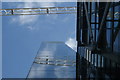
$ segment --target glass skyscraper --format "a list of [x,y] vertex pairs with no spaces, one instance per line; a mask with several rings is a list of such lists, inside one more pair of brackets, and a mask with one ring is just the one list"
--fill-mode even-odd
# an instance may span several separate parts
[[43,42],[40,47],[38,52],[36,56],[29,72],[27,78],[75,78],[76,76],[76,52],[66,45],[65,43],[61,42]]

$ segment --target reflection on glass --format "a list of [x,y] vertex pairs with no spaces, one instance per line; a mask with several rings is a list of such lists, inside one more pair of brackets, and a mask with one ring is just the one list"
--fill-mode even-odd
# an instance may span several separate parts
[[31,68],[27,78],[75,78],[76,74],[76,52],[69,47],[65,44],[61,42],[43,42],[41,45],[41,46],[33,63],[32,68]]

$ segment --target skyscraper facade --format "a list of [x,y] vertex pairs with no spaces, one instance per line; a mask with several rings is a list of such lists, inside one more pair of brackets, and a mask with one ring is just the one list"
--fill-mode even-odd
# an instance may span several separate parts
[[61,42],[44,42],[42,43],[41,44],[41,45],[37,54],[32,65],[27,77],[28,79],[31,78],[71,78],[75,79],[76,75],[76,52],[66,45],[65,43]]

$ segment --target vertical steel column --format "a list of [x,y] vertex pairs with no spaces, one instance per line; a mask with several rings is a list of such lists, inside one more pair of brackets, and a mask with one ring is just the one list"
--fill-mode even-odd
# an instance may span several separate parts
[[97,28],[96,23],[98,26],[97,21],[97,11],[98,7],[97,6],[97,2],[95,2],[95,20],[94,33],[94,41],[96,41],[96,28],[97,30],[96,26]]
[[117,36],[120,30],[120,15],[119,17],[118,24],[116,28],[115,29],[114,35],[113,38],[113,42],[115,42]]
[[114,11],[115,13],[114,8],[114,2],[111,4],[113,4],[112,11],[112,16],[111,29],[111,35],[110,33],[111,37],[110,35],[111,39],[110,38],[111,42],[110,40],[111,51],[113,52],[113,48],[114,40],[113,42],[114,30]]
[[[120,12],[119,14],[118,25],[117,26],[114,33],[113,38],[113,42],[115,42],[117,36],[120,30]],[[120,1],[118,2],[119,6],[119,13],[120,11]]]
[[108,12],[109,12],[110,3],[108,1],[107,5],[105,2],[100,2],[99,5],[99,31],[98,35],[97,44],[98,48],[100,48],[102,50],[106,49],[107,42],[106,37],[106,25],[105,25]]
[[[90,21],[90,27],[91,25],[92,16],[90,16],[92,12],[92,2],[89,2],[88,8]],[[89,35],[89,44],[91,44],[91,40]]]
[[80,42],[81,44],[81,25],[80,27],[81,23],[81,2],[77,2],[77,20],[76,33],[76,40]]
[[[107,4],[104,2],[105,3],[101,2],[99,4],[99,25],[98,26],[99,30],[97,42],[97,47],[101,50],[106,50],[107,41],[106,38],[106,20],[110,5],[110,3],[107,3]],[[104,76],[102,72],[101,63],[102,59],[101,58],[103,57],[99,56],[99,59],[97,54],[97,65],[98,69],[97,67],[96,78],[99,80],[104,79]],[[96,23],[96,21],[94,22]],[[94,25],[96,26],[96,24]],[[98,62],[99,60],[99,64]],[[101,66],[98,66],[99,65]]]
[[[84,45],[87,45],[88,43],[88,28],[86,16],[84,3],[82,3],[83,7],[83,14],[82,19],[83,19],[82,32],[82,41]],[[86,6],[88,6],[88,5],[86,1]],[[88,8],[87,9],[88,11]]]
[[81,2],[77,2],[77,20],[76,33],[77,46],[76,59],[76,80],[80,80],[80,52],[79,54],[80,50],[79,52],[79,47],[81,43]]
[[80,80],[80,55],[77,50],[76,55],[76,80]]

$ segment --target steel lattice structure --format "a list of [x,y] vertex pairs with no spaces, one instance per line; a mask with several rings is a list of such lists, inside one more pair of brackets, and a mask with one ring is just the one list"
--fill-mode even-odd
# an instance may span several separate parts
[[[77,5],[77,22],[76,31],[77,48],[76,59],[76,76],[77,80],[107,80],[105,79],[113,80],[120,79],[119,75],[120,73],[120,2],[78,2]],[[93,16],[93,12],[94,10],[94,14]],[[107,79],[106,77],[107,75]]]
[[[120,2],[77,2],[77,7],[57,7],[37,8],[29,8],[9,9],[0,9],[0,16],[4,16],[21,15],[35,15],[54,14],[70,14],[77,13],[77,17],[76,36],[77,45],[76,60],[76,80],[89,80],[94,78],[96,80],[104,80],[106,79],[105,75],[106,76],[111,80],[115,80],[119,78],[120,70]],[[33,63],[42,64],[57,65],[56,62],[58,62],[54,60],[54,64],[49,62],[53,62],[53,60],[49,61],[43,61],[43,63],[40,59],[36,59],[38,60],[36,63],[36,61]],[[58,64],[63,66],[65,65],[63,64]],[[66,63],[68,62],[70,61],[66,61]],[[60,61],[63,62],[65,61]],[[118,72],[119,74],[116,73]],[[90,75],[92,74],[93,76]]]
[[76,7],[47,7],[45,8],[23,8],[9,9],[0,9],[0,16],[4,16],[17,15],[38,15],[51,14],[69,14],[76,13],[77,9]]
[[[47,7],[43,8],[22,8],[8,9],[0,9],[0,16],[5,16],[20,15],[38,15],[53,14],[73,14],[77,13],[77,7]],[[120,12],[116,12],[114,13],[115,17],[118,17],[120,14]],[[96,11],[93,9],[92,11],[92,15],[95,15],[96,12],[98,13],[98,11]],[[112,13],[113,12],[109,12],[108,17],[111,17]],[[88,11],[88,15],[90,12],[91,11]]]

